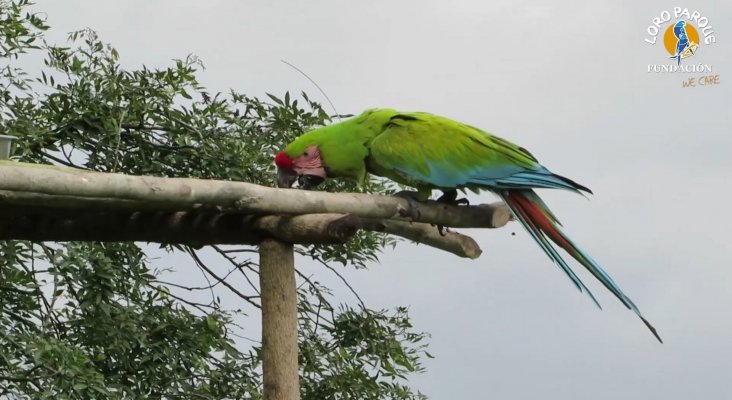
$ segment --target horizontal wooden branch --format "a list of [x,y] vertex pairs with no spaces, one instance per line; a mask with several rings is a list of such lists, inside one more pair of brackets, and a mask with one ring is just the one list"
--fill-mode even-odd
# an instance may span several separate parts
[[[336,193],[271,188],[244,182],[238,182],[181,178],[166,178],[83,171],[69,168],[4,161],[0,161],[0,206],[10,206],[23,208],[44,207],[64,209],[148,211],[201,211],[236,212],[250,214],[309,214],[314,213],[351,214],[364,218],[389,219],[406,219],[401,215],[412,205],[406,199],[368,194]],[[476,206],[453,206],[432,202],[418,204],[418,216],[415,221],[454,227],[494,228],[504,226],[510,219],[510,211],[501,203]]]
[[449,252],[462,257],[476,259],[481,255],[482,251],[476,241],[472,238],[454,231],[447,231],[444,236],[440,234],[436,227],[425,223],[413,223],[390,220],[382,220],[381,222],[384,226],[384,232],[392,234],[423,244]]
[[310,214],[295,216],[282,215],[248,216],[237,214],[182,212],[100,212],[93,211],[84,213],[45,213],[15,215],[4,213],[0,214],[0,240],[14,239],[38,241],[136,241],[201,246],[211,244],[259,244],[263,239],[272,238],[292,243],[327,244],[342,243],[350,239],[361,226],[360,221],[341,214]]
[[188,212],[106,212],[92,211],[81,213],[44,209],[35,212],[21,214],[0,210],[0,240],[63,241],[134,241],[192,245],[198,247],[211,244],[258,244],[269,238],[291,243],[330,244],[347,242],[360,229],[389,233],[445,250],[462,257],[475,258],[480,255],[481,250],[472,238],[453,232],[441,237],[436,228],[427,224],[363,219],[349,214],[323,214],[250,216],[235,214]]

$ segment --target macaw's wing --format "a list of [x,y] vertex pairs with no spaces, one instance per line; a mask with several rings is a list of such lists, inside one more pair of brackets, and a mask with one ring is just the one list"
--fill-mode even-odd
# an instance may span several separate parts
[[527,150],[505,140],[464,124],[446,118],[425,113],[400,113],[390,118],[383,130],[370,144],[370,157],[382,172],[409,181],[441,188],[478,187],[491,189],[558,188],[576,191],[589,190],[563,177],[553,174],[540,164]]

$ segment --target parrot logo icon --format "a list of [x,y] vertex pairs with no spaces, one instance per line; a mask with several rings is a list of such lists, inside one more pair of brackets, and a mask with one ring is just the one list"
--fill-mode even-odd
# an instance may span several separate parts
[[[676,53],[669,58],[674,58],[677,60],[677,64],[680,64],[681,59],[682,55],[686,49],[690,47],[687,33],[685,28],[686,22],[682,20],[677,23],[673,28],[673,32],[677,39],[676,49]],[[693,55],[693,52],[690,48],[690,50]]]
[[664,45],[671,56],[669,58],[676,60],[679,66],[682,59],[690,57],[694,55],[699,45],[699,34],[695,27],[683,20],[679,20],[675,25],[670,25],[666,31],[664,37]]

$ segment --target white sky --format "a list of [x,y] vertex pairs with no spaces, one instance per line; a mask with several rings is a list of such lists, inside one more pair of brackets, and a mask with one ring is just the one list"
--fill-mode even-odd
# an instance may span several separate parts
[[[367,271],[344,271],[371,308],[409,305],[417,329],[432,333],[428,372],[410,381],[433,399],[465,398],[530,399],[538,398],[653,399],[723,398],[732,394],[732,270],[728,231],[732,143],[731,132],[732,3],[707,0],[687,4],[663,2],[425,1],[396,2],[292,1],[38,1],[37,9],[48,12],[52,41],[63,42],[66,32],[89,26],[119,50],[124,67],[162,66],[191,52],[201,57],[207,68],[199,78],[211,91],[234,89],[253,95],[306,91],[314,98],[322,98],[307,80],[279,61],[284,58],[308,73],[329,95],[340,113],[357,113],[372,106],[435,112],[475,125],[527,147],[546,166],[595,190],[589,201],[570,193],[541,191],[574,240],[593,255],[655,325],[666,343],[659,345],[639,320],[586,274],[581,275],[605,307],[602,312],[577,291],[516,223],[496,231],[470,231],[485,250],[479,261],[463,260],[430,248],[402,244]],[[700,10],[714,28],[718,43],[702,47],[689,62],[711,64],[722,82],[718,86],[682,88],[681,81],[694,74],[647,74],[645,65],[669,62],[663,49],[643,42],[652,17],[677,5]],[[322,281],[338,286],[331,273],[314,266],[306,268]],[[198,280],[199,272],[187,265],[179,273]],[[341,286],[342,301],[354,301]],[[258,335],[255,317],[252,336]]]

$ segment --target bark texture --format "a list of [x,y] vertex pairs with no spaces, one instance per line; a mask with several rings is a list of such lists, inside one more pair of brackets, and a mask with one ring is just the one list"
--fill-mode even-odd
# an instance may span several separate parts
[[296,288],[293,249],[293,245],[269,239],[262,242],[259,247],[260,263],[260,283],[262,314],[262,351],[264,400],[299,400],[299,386]]

